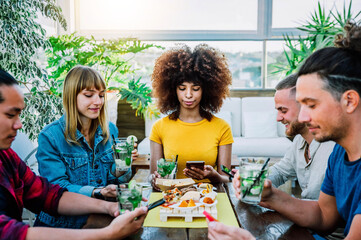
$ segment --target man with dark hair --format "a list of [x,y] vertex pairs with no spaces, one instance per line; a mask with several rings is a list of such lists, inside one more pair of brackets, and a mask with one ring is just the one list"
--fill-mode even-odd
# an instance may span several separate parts
[[[324,181],[321,187],[321,191],[318,201],[307,201],[294,198],[273,187],[271,181],[266,180],[262,194],[261,206],[276,210],[298,225],[322,232],[331,232],[337,227],[346,223],[344,234],[347,239],[361,239],[361,110],[361,26],[349,22],[345,25],[346,35],[339,34],[335,41],[336,47],[329,47],[316,51],[308,58],[299,70],[296,88],[296,99],[301,105],[298,121],[306,123],[309,130],[317,141],[321,142],[332,140],[337,143],[329,158]],[[221,230],[223,226],[213,223],[209,223],[209,239],[219,239],[224,236],[229,229]],[[228,235],[228,239],[252,239],[248,232],[235,230],[237,234]]]
[[[147,209],[145,208],[139,208],[132,212],[119,216],[118,203],[104,201],[73,193],[61,188],[57,185],[52,185],[44,178],[37,176],[33,173],[10,147],[16,136],[17,132],[22,126],[19,116],[24,107],[24,97],[15,79],[10,75],[2,70],[0,70],[0,239],[34,239],[38,240],[45,239],[116,239],[123,238],[137,231],[142,225]],[[101,213],[110,215],[116,217],[108,227],[100,229],[88,230],[61,229],[38,227],[29,228],[29,226],[23,223],[21,218],[24,206],[28,209],[36,213],[43,211],[53,215],[81,215],[93,213]]]
[[[0,69],[0,86],[3,85],[9,86],[14,85],[18,85],[18,82],[8,73]],[[4,97],[3,99],[2,95],[0,91],[0,102],[1,104],[4,100]]]

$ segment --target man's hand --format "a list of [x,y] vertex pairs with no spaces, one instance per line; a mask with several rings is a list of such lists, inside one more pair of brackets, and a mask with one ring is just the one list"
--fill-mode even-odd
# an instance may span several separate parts
[[140,207],[142,208],[138,208],[131,212],[127,212],[119,216],[113,220],[109,226],[105,228],[105,232],[110,233],[111,238],[118,239],[122,239],[137,232],[142,226],[145,218],[147,214],[147,208],[145,207]]
[[119,208],[119,203],[117,202],[106,202],[107,204],[106,210],[109,215],[113,217],[116,217],[120,215]]
[[213,167],[209,165],[205,165],[203,170],[200,169],[195,167],[191,167],[191,169],[185,168],[183,171],[185,176],[192,178],[192,179],[201,180],[207,178],[211,179],[217,177],[218,173]]
[[252,235],[252,234],[245,230],[240,228],[231,226],[227,226],[219,222],[212,221],[214,222],[208,222],[208,238],[211,240],[220,240],[218,239],[227,240],[255,240],[255,239]]
[[264,183],[263,192],[262,190],[261,203],[260,201],[259,205],[266,208],[273,209],[271,205],[271,202],[275,200],[272,198],[276,197],[276,195],[273,190],[272,182],[270,180],[266,179]]

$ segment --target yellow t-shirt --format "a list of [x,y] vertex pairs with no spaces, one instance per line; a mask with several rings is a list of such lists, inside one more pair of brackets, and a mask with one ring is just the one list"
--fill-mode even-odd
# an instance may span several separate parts
[[187,123],[177,119],[176,121],[172,120],[167,116],[155,122],[150,135],[150,140],[162,145],[165,158],[170,158],[178,155],[178,167],[177,178],[187,178],[183,173],[183,170],[186,166],[186,161],[205,161],[205,165],[210,165],[216,168],[216,164],[218,153],[218,146],[225,145],[233,143],[233,138],[230,126],[226,121],[215,116],[209,121],[206,119],[196,123]]

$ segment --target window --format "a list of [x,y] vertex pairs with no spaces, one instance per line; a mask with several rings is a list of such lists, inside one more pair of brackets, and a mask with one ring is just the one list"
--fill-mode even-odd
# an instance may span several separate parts
[[235,30],[246,30],[257,31],[257,1],[239,0],[225,0],[221,2],[218,0],[177,0],[177,1],[163,0],[77,0],[77,7],[78,31],[96,30],[101,31],[105,30],[110,31],[128,30],[129,31],[171,31],[216,30],[220,31]]
[[[232,73],[233,79],[232,89],[251,88],[261,88],[262,86],[261,76],[262,58],[262,41],[206,41],[207,44],[218,49],[224,53],[228,60],[229,68]],[[135,67],[142,77],[142,82],[150,83],[150,79],[155,61],[161,54],[164,50],[152,48],[143,53],[138,53],[132,61],[134,67]],[[176,41],[152,41],[152,43],[165,47],[167,49],[175,46],[181,42]],[[181,43],[187,45],[192,48],[199,44],[204,43],[204,41],[182,41]]]
[[284,77],[283,75],[279,73],[274,73],[278,71],[276,65],[285,64],[286,64],[286,58],[284,52],[284,42],[282,41],[267,41],[266,44],[266,54],[267,52],[266,59],[267,66],[266,79],[267,79],[266,84],[266,88],[274,88],[279,81]]
[[[299,26],[304,23],[306,18],[309,19],[311,12],[317,10],[317,1],[313,0],[304,0],[300,1],[294,0],[273,0],[272,25],[273,28],[295,28]],[[322,7],[326,8],[326,13],[335,8],[342,12],[344,3],[344,1],[347,8],[350,1],[338,0],[319,0]],[[354,10],[361,10],[361,1],[353,0],[352,5]]]
[[[275,65],[286,62],[283,51],[284,51],[283,35],[287,33],[296,36],[304,33],[295,28],[309,19],[311,12],[317,9],[317,1],[311,0],[222,0],[119,0],[66,0],[71,4],[61,4],[67,6],[64,12],[70,16],[69,25],[74,25],[74,31],[81,35],[93,35],[96,39],[126,37],[135,37],[143,41],[151,41],[167,48],[177,43],[184,43],[190,46],[194,46],[202,42],[218,48],[225,53],[229,60],[229,65],[233,75],[233,82],[232,89],[271,88],[284,76],[275,73]],[[144,81],[149,81],[154,61],[163,51],[156,49],[137,56],[135,65],[140,69]],[[336,8],[341,12],[345,3],[346,8],[351,0],[320,0],[322,6],[328,10]],[[354,12],[361,10],[361,1],[353,0],[352,4]]]

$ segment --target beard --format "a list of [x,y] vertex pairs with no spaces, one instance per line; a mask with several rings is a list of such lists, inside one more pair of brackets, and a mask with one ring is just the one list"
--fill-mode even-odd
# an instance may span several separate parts
[[302,123],[296,120],[297,121],[294,121],[290,122],[289,127],[285,132],[288,137],[295,137],[296,135],[306,133],[304,132],[308,131],[308,130],[305,123]]

